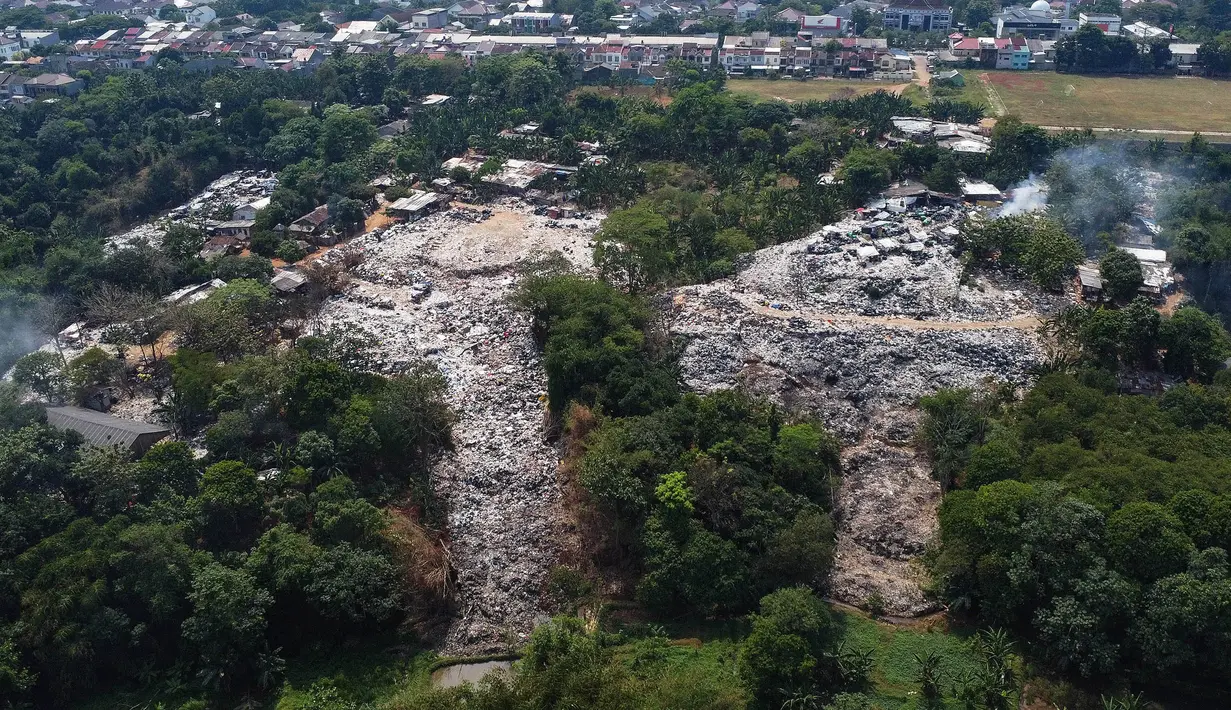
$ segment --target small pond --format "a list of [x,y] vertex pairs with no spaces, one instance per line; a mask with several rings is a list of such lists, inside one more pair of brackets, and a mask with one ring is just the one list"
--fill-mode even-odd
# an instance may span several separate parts
[[462,663],[441,668],[433,672],[431,677],[434,685],[441,688],[449,688],[456,687],[468,682],[476,683],[490,672],[497,670],[507,670],[511,668],[512,661],[487,661],[472,663]]

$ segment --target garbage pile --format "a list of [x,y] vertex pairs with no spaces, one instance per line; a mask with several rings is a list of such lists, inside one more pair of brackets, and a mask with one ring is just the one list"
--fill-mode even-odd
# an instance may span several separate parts
[[454,432],[455,451],[433,470],[434,490],[447,506],[448,528],[457,580],[459,616],[449,630],[443,653],[476,654],[503,651],[511,640],[525,640],[536,622],[551,610],[542,607],[540,596],[549,569],[555,564],[564,525],[556,476],[558,453],[545,439],[546,380],[526,315],[509,305],[508,297],[517,282],[516,263],[541,249],[568,252],[579,264],[588,265],[590,238],[602,215],[569,221],[575,229],[554,229],[522,203],[506,202],[504,206],[481,210],[459,207],[386,228],[381,235],[367,234],[321,257],[338,260],[354,249],[364,252],[363,263],[353,270],[350,290],[327,301],[322,313],[324,323],[347,322],[370,332],[384,372],[396,372],[423,358],[436,364],[449,382],[448,399],[460,417]]
[[276,174],[270,171],[243,170],[226,174],[212,182],[200,193],[182,205],[172,209],[163,216],[122,233],[110,236],[105,244],[107,249],[116,250],[132,246],[143,240],[158,247],[169,225],[184,223],[204,230],[231,219],[231,210],[269,196],[277,186]]
[[962,285],[962,266],[953,249],[964,216],[977,208],[944,206],[937,208],[923,208],[904,213],[857,213],[825,228],[807,239],[765,249],[734,278],[738,288],[766,293],[770,301],[820,309],[833,313],[904,317],[951,321],[999,321],[1057,308],[1057,299],[1025,283],[1003,278],[994,282],[979,276],[968,286]]
[[967,207],[948,206],[881,215],[853,215],[806,238],[755,252],[730,279],[675,289],[663,301],[670,331],[684,342],[680,363],[685,384],[700,392],[739,385],[822,422],[844,442],[844,474],[835,509],[839,538],[832,588],[833,596],[856,605],[879,593],[891,614],[917,614],[929,610],[912,569],[935,528],[940,491],[913,442],[918,398],[944,387],[975,387],[988,377],[1024,385],[1043,354],[1035,332],[1040,318],[1065,304],[1067,297],[1041,293],[1030,285],[988,277],[966,286],[952,245]]

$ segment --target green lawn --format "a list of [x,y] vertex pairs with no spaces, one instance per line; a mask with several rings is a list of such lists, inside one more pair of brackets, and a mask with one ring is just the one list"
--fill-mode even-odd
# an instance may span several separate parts
[[1231,82],[1194,77],[1146,77],[1082,76],[1040,71],[1023,72],[967,70],[963,72],[968,86],[987,97],[981,77],[986,77],[999,95],[1009,113],[1016,114],[1025,121],[1039,125],[1218,132],[1231,131]]
[[[876,621],[866,616],[835,608],[835,616],[841,630],[842,640],[848,649],[861,651],[872,650],[874,663],[870,679],[872,683],[871,693],[881,710],[895,710],[906,706],[912,694],[918,690],[915,656],[933,652],[940,656],[946,679],[957,678],[978,668],[979,661],[966,636],[946,631],[940,623],[929,626],[897,626]],[[747,626],[742,620],[698,625],[668,626],[667,630],[675,638],[690,638],[699,643],[697,662],[721,664],[736,656],[739,642],[747,632]]]
[[[430,682],[430,668],[438,655],[399,645],[399,640],[392,635],[367,640],[361,645],[314,654],[310,653],[287,660],[283,685],[268,705],[275,710],[300,710],[307,707],[310,690],[315,685],[334,687],[343,699],[380,706],[396,694],[423,688]],[[130,708],[175,710],[193,697],[196,686],[189,680],[189,686],[180,692],[170,691],[160,683],[139,691],[118,691],[99,696],[77,706],[81,710],[112,710],[116,708]]]
[[879,703],[887,710],[904,706],[912,693],[918,690],[915,656],[933,652],[939,655],[946,679],[956,678],[977,669],[979,661],[965,638],[936,628],[932,630],[895,626],[874,621],[866,617],[843,612],[838,615],[843,625],[845,643],[853,649],[873,649],[875,662],[872,674],[874,693]]
[[985,115],[993,115],[988,106],[987,94],[982,83],[978,79],[967,76],[965,85],[961,87],[940,87],[933,89],[933,97],[961,101],[984,107]]

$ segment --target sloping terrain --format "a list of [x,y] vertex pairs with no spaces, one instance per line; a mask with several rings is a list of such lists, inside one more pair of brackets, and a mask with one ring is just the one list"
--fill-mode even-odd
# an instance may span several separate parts
[[395,371],[422,357],[436,363],[449,381],[449,401],[460,416],[454,434],[455,451],[436,466],[433,475],[434,490],[446,506],[452,557],[457,577],[458,616],[449,631],[443,652],[453,654],[489,653],[523,641],[543,611],[538,603],[548,570],[556,560],[561,531],[560,491],[556,481],[557,453],[545,435],[545,375],[525,317],[506,301],[516,279],[515,263],[536,250],[559,250],[583,266],[589,265],[589,241],[600,218],[549,220],[508,203],[488,210],[457,208],[353,240],[341,250],[362,250],[365,262],[354,270],[350,290],[325,304],[323,320],[354,324],[370,333],[388,371]]
[[914,448],[918,398],[944,387],[974,387],[988,377],[1023,384],[1041,355],[1035,331],[1039,319],[1065,302],[1024,285],[978,280],[971,286],[961,285],[959,265],[940,230],[945,222],[905,224],[927,248],[911,255],[892,254],[876,261],[860,261],[854,247],[868,243],[853,222],[755,253],[735,276],[709,284],[678,288],[670,294],[668,328],[686,342],[680,363],[686,384],[700,392],[741,384],[805,416],[817,417],[843,441],[844,474],[836,505],[839,541],[831,595],[858,605],[876,592],[890,614],[919,614],[931,608],[920,590],[915,563],[935,529],[940,492],[927,462]]

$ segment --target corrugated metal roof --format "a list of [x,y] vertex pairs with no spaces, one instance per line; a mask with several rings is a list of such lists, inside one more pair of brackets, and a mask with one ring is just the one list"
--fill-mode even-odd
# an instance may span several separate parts
[[162,426],[120,418],[92,410],[77,407],[66,406],[46,408],[48,422],[53,426],[78,432],[88,443],[98,446],[118,446],[130,449],[141,436],[155,434],[168,435],[170,430]]

